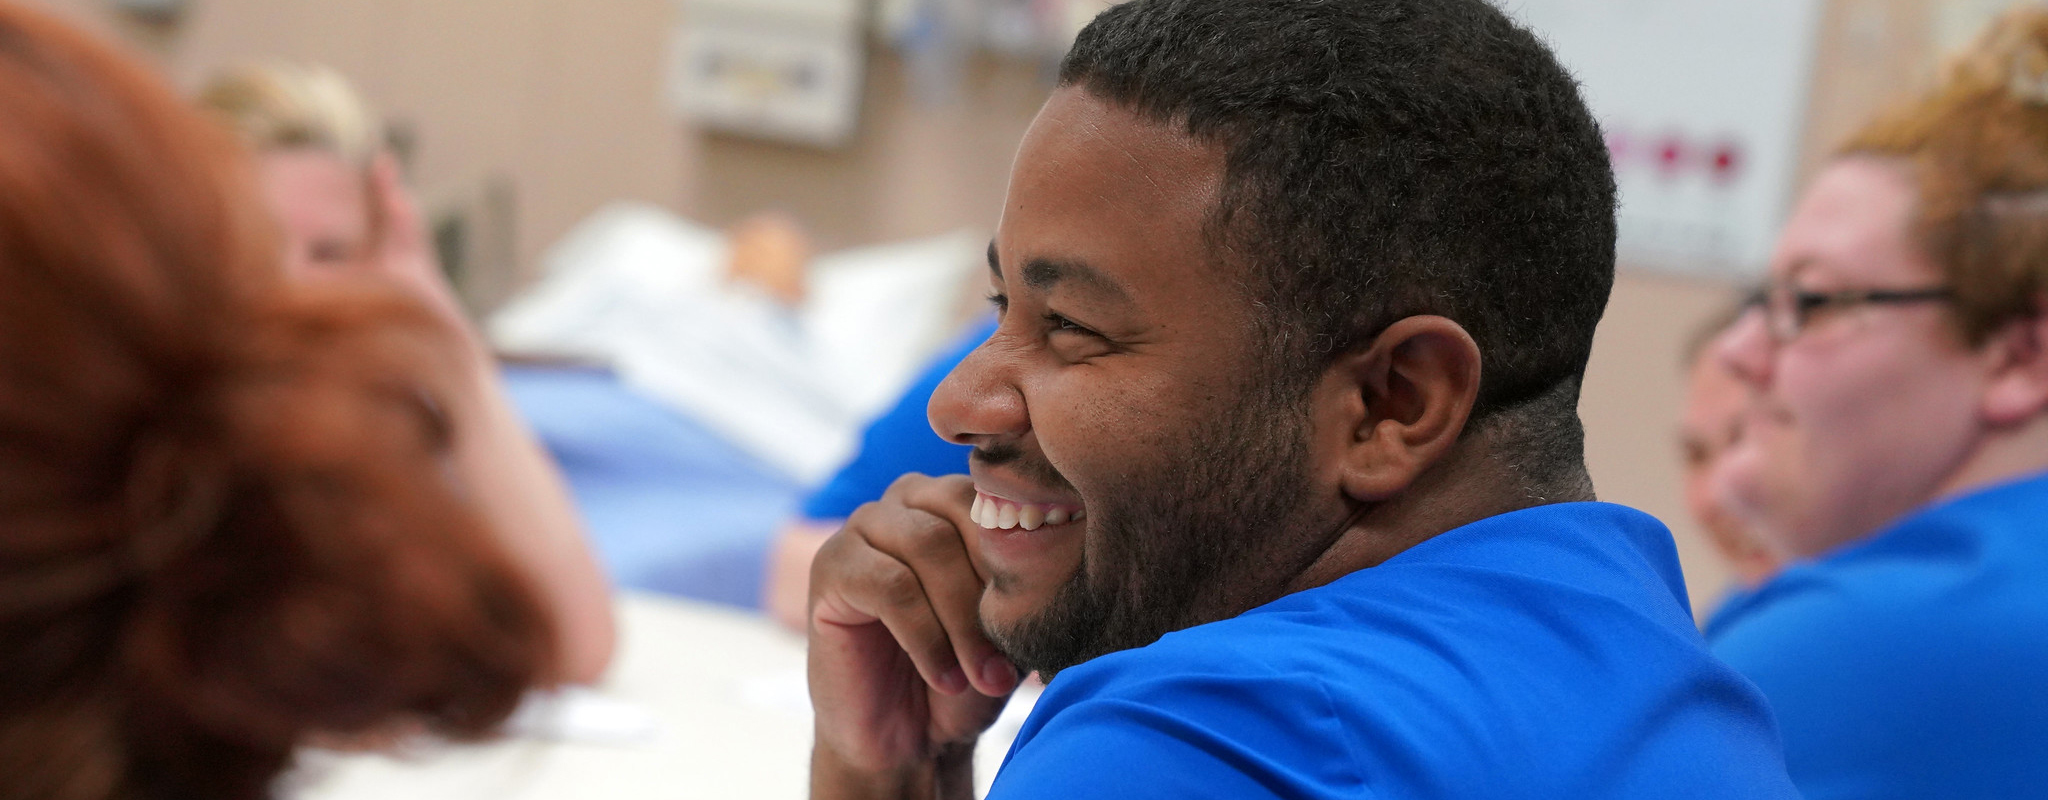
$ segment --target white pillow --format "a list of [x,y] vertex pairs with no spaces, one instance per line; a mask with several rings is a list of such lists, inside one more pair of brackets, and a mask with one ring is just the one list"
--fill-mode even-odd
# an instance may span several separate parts
[[801,320],[815,360],[848,404],[863,420],[885,411],[920,372],[934,352],[954,335],[965,284],[984,266],[987,238],[965,230],[917,240],[851,249],[817,258],[809,274],[809,291]]

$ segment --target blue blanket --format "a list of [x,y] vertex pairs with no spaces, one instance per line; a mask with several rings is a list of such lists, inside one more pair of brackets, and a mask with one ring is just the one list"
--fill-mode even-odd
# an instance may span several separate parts
[[766,552],[776,528],[796,511],[804,489],[678,411],[636,394],[605,369],[507,366],[503,377],[514,401],[565,474],[602,562],[618,587],[651,591],[751,608],[757,606]]

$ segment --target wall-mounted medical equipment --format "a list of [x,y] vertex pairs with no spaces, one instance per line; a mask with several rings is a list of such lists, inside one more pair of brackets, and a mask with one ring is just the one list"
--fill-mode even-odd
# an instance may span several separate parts
[[682,24],[673,49],[669,87],[678,111],[704,128],[821,147],[835,147],[849,141],[856,130],[865,60],[862,4],[856,0],[684,0]]

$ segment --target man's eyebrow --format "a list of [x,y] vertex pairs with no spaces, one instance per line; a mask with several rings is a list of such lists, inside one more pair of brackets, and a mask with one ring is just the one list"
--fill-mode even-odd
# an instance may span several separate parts
[[1027,285],[1042,291],[1050,291],[1057,283],[1068,282],[1082,284],[1099,293],[1120,300],[1128,300],[1128,295],[1121,285],[1083,262],[1073,260],[1034,258],[1025,263],[1021,277]]
[[[1025,263],[1021,277],[1027,285],[1040,291],[1047,291],[1059,283],[1069,281],[1082,284],[1117,301],[1129,303],[1130,297],[1122,285],[1081,261],[1068,259],[1034,258]],[[1003,277],[1003,272],[995,245],[991,242],[987,254],[989,269],[999,282]]]

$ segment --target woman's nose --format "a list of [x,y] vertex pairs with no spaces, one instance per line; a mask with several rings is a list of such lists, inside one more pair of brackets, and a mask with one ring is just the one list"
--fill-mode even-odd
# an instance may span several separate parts
[[1754,388],[1766,387],[1771,380],[1776,344],[1771,336],[1763,309],[1754,307],[1747,310],[1713,340],[1711,354],[1740,380]]

